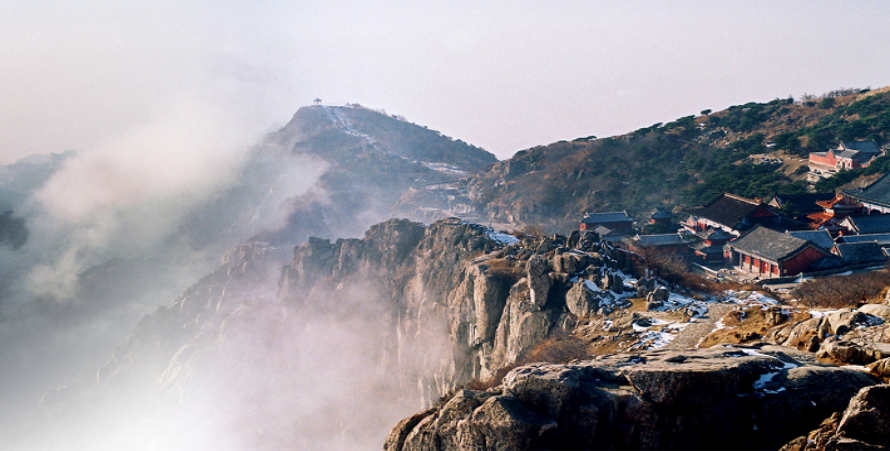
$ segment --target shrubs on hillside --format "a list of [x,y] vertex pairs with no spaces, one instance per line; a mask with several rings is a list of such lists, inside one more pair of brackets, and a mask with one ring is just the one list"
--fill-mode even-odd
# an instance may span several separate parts
[[840,308],[864,303],[880,295],[884,289],[890,285],[890,272],[883,270],[843,276],[838,276],[804,281],[796,290],[796,294],[802,304],[811,307]]
[[486,263],[489,265],[488,274],[503,279],[508,279],[514,283],[523,277],[525,273],[524,268],[516,261],[505,259],[491,259]]

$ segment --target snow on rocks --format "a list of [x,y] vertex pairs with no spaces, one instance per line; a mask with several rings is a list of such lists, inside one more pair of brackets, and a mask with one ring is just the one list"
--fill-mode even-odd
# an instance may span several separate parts
[[511,235],[502,232],[498,232],[492,229],[487,229],[486,234],[487,237],[501,245],[506,246],[514,244],[519,243],[519,239]]

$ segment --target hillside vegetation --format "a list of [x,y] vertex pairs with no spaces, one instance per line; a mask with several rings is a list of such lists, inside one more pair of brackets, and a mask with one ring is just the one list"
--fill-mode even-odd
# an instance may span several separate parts
[[[658,123],[622,136],[599,139],[592,137],[559,142],[518,152],[512,159],[498,163],[466,180],[467,190],[477,210],[487,212],[489,220],[497,222],[532,223],[565,226],[575,222],[579,214],[588,211],[626,210],[640,217],[656,206],[680,209],[706,203],[726,190],[748,197],[767,197],[777,193],[799,193],[807,190],[805,159],[809,152],[825,151],[842,140],[874,140],[880,145],[886,142],[890,128],[890,92],[885,89],[877,91],[846,89],[826,94],[819,98],[809,96],[797,101],[790,98],[734,106],[719,112],[703,111],[701,115],[683,117],[668,123]],[[882,159],[874,169],[854,171],[820,183],[818,189],[832,189],[859,176],[890,168],[890,159]],[[775,157],[767,160],[751,158],[763,154]]]

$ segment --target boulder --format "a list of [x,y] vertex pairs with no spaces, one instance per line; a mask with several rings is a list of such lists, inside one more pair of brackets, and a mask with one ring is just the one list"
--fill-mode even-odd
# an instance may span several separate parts
[[890,357],[884,358],[871,363],[867,366],[869,369],[871,374],[884,380],[890,379]]
[[646,296],[647,303],[660,303],[662,304],[670,298],[670,292],[666,287],[660,286],[656,288]]
[[785,321],[789,316],[783,308],[776,306],[771,307],[764,312],[765,316],[764,320],[767,325],[771,327],[778,325]]
[[545,237],[537,247],[534,251],[538,254],[545,254],[557,248],[557,243],[549,237]]
[[823,342],[817,354],[818,358],[829,358],[841,363],[851,364],[871,363],[864,349],[854,342],[843,340],[830,339]]
[[837,430],[838,435],[877,445],[890,445],[890,385],[879,385],[864,388],[853,398],[844,413]]
[[554,256],[552,260],[553,270],[557,272],[562,272],[570,274],[574,274],[586,268],[589,263],[590,258],[585,255],[581,255],[573,253],[562,253]]
[[647,311],[650,311],[662,309],[664,306],[664,302],[658,301],[648,301],[647,299],[647,303],[646,305]]
[[890,320],[890,305],[884,304],[865,304],[858,309],[858,311],[878,317],[886,321]]
[[600,290],[596,291],[591,290],[588,286],[588,281],[583,280],[575,283],[566,295],[566,306],[571,313],[578,317],[583,317],[595,312],[598,308],[602,299],[607,296],[611,299],[611,295]]
[[602,280],[602,289],[610,291],[617,293],[622,293],[624,290],[624,280],[620,275],[612,273],[607,273]]
[[843,412],[835,412],[820,424],[818,428],[806,435],[794,439],[781,448],[781,451],[863,450],[890,450],[890,385],[875,385],[862,388],[849,402]]
[[636,286],[637,292],[637,296],[641,297],[645,297],[655,289],[656,285],[655,280],[646,278],[642,278],[638,280]]
[[571,249],[578,248],[581,243],[581,234],[579,230],[575,228],[570,234],[567,239],[566,246]]
[[840,311],[828,314],[822,324],[822,328],[823,336],[828,334],[837,335],[843,335],[860,325],[867,326],[882,324],[884,320],[877,316],[849,309],[843,309]]
[[534,255],[527,261],[527,275],[530,298],[531,303],[539,309],[543,309],[545,307],[551,286],[549,275],[550,270],[548,261],[538,255]]

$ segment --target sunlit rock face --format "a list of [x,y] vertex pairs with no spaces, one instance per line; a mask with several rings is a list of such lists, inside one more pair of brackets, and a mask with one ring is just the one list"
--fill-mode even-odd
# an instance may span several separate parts
[[816,362],[810,355],[789,348],[769,347],[760,348],[722,347],[704,350],[643,352],[633,355],[612,355],[566,365],[538,364],[516,368],[505,377],[501,386],[485,391],[461,390],[431,409],[401,421],[386,439],[386,451],[452,450],[611,449],[773,449],[807,430],[808,426],[842,408],[860,389],[880,383],[877,379],[859,371],[836,368]]

